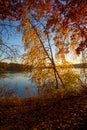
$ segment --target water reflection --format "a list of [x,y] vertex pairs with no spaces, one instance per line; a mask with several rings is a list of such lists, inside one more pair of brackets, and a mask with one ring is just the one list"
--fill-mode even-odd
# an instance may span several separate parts
[[74,68],[74,71],[81,76],[80,77],[80,78],[82,81],[83,82],[87,85],[87,68]]
[[[18,96],[19,97],[23,98],[33,95],[36,96],[34,95],[38,95],[38,90],[34,82],[35,81],[30,80],[29,77],[30,73],[26,74],[26,75],[23,73],[8,73],[0,75],[0,87],[5,87],[3,86],[8,87],[12,89],[13,89],[13,90]],[[84,71],[84,69],[77,68],[73,70],[78,74],[80,74],[80,76],[81,80],[87,84],[87,67]],[[30,95],[29,94],[30,92]]]
[[18,96],[19,97],[24,97],[22,98],[26,97],[30,96],[29,95],[27,91],[26,92],[25,87],[28,87],[31,91],[33,95],[37,95],[37,90],[36,86],[34,82],[28,79],[28,76],[23,73],[8,73],[6,77],[1,77],[0,82],[0,86],[8,86],[12,88],[10,89],[13,89],[16,93]]

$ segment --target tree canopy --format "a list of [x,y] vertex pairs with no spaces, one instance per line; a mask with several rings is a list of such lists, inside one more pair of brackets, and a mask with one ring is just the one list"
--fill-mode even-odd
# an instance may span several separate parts
[[[8,19],[9,21],[20,20],[20,24],[18,27],[18,31],[22,31],[22,41],[25,47],[26,54],[25,52],[24,57],[24,62],[30,65],[30,63],[36,67],[40,66],[45,67],[50,63],[53,69],[53,70],[49,72],[49,70],[39,70],[41,71],[34,70],[34,76],[32,72],[33,77],[37,76],[36,77],[38,83],[38,79],[37,75],[44,77],[45,79],[47,78],[43,76],[51,77],[49,79],[52,83],[54,79],[52,76],[54,75],[56,83],[57,88],[58,86],[59,79],[61,82],[63,87],[65,81],[61,77],[59,73],[59,71],[56,67],[55,62],[55,56],[58,58],[61,56],[62,62],[65,63],[65,55],[69,53],[71,49],[72,50],[76,50],[76,53],[79,54],[87,48],[87,0],[6,0],[2,1],[2,0],[0,2],[0,19],[3,20]],[[55,54],[53,52],[53,48],[56,49]],[[42,83],[42,80],[40,76],[39,79],[40,82],[40,78]]]
[[[55,36],[56,42],[55,41],[56,46],[60,46],[58,45],[60,41],[65,42],[64,40],[67,39],[69,39],[66,34],[71,34],[70,37],[70,42],[74,44],[78,43],[80,45],[76,45],[76,50],[77,54],[79,54],[81,50],[82,52],[87,46],[87,1],[85,0],[47,0],[9,0],[0,0],[0,20],[9,19],[10,21],[23,19],[27,13],[29,20],[31,16],[35,18],[36,21],[40,22],[42,19],[43,18],[45,19],[44,24],[46,29],[50,32],[55,32]],[[62,37],[58,35],[61,35],[58,33],[62,33]],[[68,51],[66,48],[65,52],[67,53]],[[67,43],[68,45],[68,42]]]
[[19,20],[21,18],[23,11],[23,4],[22,0],[0,0],[0,19],[3,20],[7,19],[7,18],[11,21],[15,20]]

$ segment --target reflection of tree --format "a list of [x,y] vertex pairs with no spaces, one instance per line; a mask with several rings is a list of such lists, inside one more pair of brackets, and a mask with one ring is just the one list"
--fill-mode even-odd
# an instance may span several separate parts
[[3,98],[4,96],[4,98],[17,97],[17,95],[14,91],[10,86],[6,84],[5,86],[0,86],[0,98]]
[[[80,41],[79,45],[80,46],[76,49],[78,54],[86,48],[86,38],[87,34],[86,29],[86,11],[87,5],[86,7],[87,2],[86,0],[82,0],[85,2],[81,2],[81,0],[76,1],[74,0],[69,0],[71,1],[64,0],[64,2],[62,2],[62,0],[55,1],[57,0],[43,1],[45,0],[35,1],[37,0],[31,1],[27,0],[21,1],[22,0],[11,1],[13,0],[7,1],[5,0],[4,2],[2,1],[0,2],[2,6],[1,12],[1,16],[0,18],[3,22],[4,19],[13,20],[18,20],[22,18],[22,20],[21,24],[18,28],[18,30],[21,30],[23,35],[22,40],[24,44],[26,53],[25,53],[23,57],[26,64],[29,65],[33,66],[37,68],[44,67],[46,68],[48,64],[51,64],[52,68],[51,70],[45,69],[43,70],[41,69],[37,71],[34,67],[34,71],[32,72],[32,76],[37,79],[36,82],[39,78],[39,82],[44,80],[45,81],[46,79],[53,83],[53,79],[57,89],[59,84],[58,85],[59,80],[61,81],[62,85],[63,86],[64,86],[62,78],[60,77],[59,70],[57,70],[55,63],[54,56],[56,53],[56,57],[58,58],[60,57],[62,61],[62,63],[66,63],[65,57],[65,53],[66,55],[69,51],[71,45],[74,49],[75,51],[76,44],[79,39],[80,38],[78,37],[83,38],[82,43]],[[17,54],[15,50],[13,50],[8,46],[5,44],[1,44],[3,45],[1,49],[1,54],[4,52],[5,57],[0,60],[2,60],[6,58],[8,58],[12,60],[13,56]],[[53,49],[51,45],[51,40],[53,40],[54,48],[58,48],[58,51],[54,54],[53,53]],[[5,27],[10,25],[5,24],[0,25]],[[51,39],[51,34],[54,35],[54,39],[53,36]],[[68,38],[69,39],[71,40],[69,42]]]
[[[84,65],[83,68],[81,70],[81,74],[84,79],[84,80],[87,85],[87,69]],[[82,63],[87,63],[87,49],[83,52],[82,53]]]

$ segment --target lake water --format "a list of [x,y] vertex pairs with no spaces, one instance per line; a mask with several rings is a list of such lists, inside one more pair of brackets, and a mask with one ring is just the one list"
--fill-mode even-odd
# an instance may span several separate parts
[[7,73],[7,75],[2,75],[0,78],[0,87],[4,87],[5,86],[10,89],[10,90],[15,92],[16,93],[18,97],[24,98],[29,96],[28,92],[26,91],[25,87],[28,87],[31,91],[34,96],[38,94],[38,90],[34,82],[30,80],[29,81],[28,75],[26,75],[23,73]]
[[[3,87],[1,88],[5,87],[6,89],[6,87],[10,89],[9,90],[15,91],[13,92],[16,93],[18,97],[25,98],[30,96],[28,92],[27,92],[25,88],[27,87],[32,92],[33,96],[37,96],[38,94],[38,90],[34,82],[35,81],[30,80],[27,73],[27,75],[24,74],[26,73],[8,73],[5,75],[0,75],[0,88]],[[83,72],[83,69],[75,69],[76,73],[80,74],[81,79],[84,81],[85,81],[85,78],[87,83],[87,78],[86,80],[87,76],[87,68],[85,69],[86,71],[85,70],[86,74],[85,72],[86,76],[86,78]]]

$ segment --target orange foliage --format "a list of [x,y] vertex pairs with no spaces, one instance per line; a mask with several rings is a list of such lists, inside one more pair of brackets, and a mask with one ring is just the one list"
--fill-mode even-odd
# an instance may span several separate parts
[[19,20],[22,16],[23,10],[23,5],[22,1],[18,0],[0,0],[0,19],[3,20],[7,18],[11,21],[15,20]]
[[[25,15],[25,10],[27,11],[29,15],[32,15],[39,23],[41,19],[41,18],[45,17],[46,19],[46,28],[47,30],[51,29],[51,33],[52,31],[57,33],[62,31],[62,35],[66,35],[67,30],[69,29],[71,30],[68,30],[73,32],[72,35],[76,33],[77,32],[81,32],[77,34],[80,37],[84,37],[85,39],[86,40],[82,41],[84,43],[79,46],[81,47],[76,49],[76,50],[78,54],[82,51],[87,47],[87,12],[87,0],[53,0],[55,1],[51,0],[23,0],[25,1],[19,0],[0,0],[0,19],[3,20],[7,18],[10,20],[18,20],[24,17]],[[61,26],[61,28],[58,27],[58,24],[62,25]],[[71,39],[73,43],[73,41],[73,40],[75,37],[72,39]],[[63,28],[63,30],[60,29]],[[56,35],[55,36],[56,38]]]

